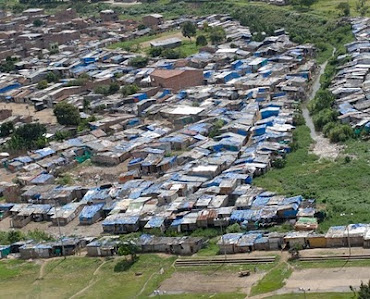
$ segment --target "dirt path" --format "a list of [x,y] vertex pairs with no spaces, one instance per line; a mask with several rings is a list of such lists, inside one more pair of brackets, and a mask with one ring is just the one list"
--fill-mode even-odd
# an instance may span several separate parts
[[68,298],[71,299],[75,298],[77,297],[84,293],[85,291],[95,284],[98,280],[96,277],[99,271],[104,264],[108,262],[107,261],[103,261],[96,269],[93,273],[93,276],[86,287],[85,287],[70,297]]
[[[311,151],[315,154],[321,158],[330,159],[335,159],[339,154],[342,149],[342,146],[335,144],[329,143],[331,142],[320,133],[316,132],[312,119],[307,108],[307,103],[313,99],[320,88],[321,87],[320,80],[321,75],[324,73],[328,61],[326,61],[319,66],[320,70],[315,79],[312,85],[308,100],[302,107],[302,113],[305,120],[306,124],[309,128],[311,137],[314,141],[314,143],[312,146]],[[336,50],[334,47],[332,54],[333,56]]]

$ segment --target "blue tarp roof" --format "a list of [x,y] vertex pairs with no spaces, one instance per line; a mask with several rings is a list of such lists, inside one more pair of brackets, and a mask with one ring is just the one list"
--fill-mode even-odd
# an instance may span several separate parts
[[84,207],[81,212],[79,216],[80,221],[82,220],[89,219],[93,218],[96,214],[97,213],[101,211],[104,205],[105,204],[92,204],[94,205],[89,205]]

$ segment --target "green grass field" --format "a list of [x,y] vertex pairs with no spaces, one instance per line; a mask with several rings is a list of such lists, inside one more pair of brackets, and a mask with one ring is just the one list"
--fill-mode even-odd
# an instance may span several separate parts
[[265,293],[271,292],[279,289],[283,287],[285,284],[284,280],[288,278],[289,278],[292,273],[292,270],[288,264],[284,263],[280,263],[275,267],[270,270],[257,284],[253,286],[251,290],[251,294],[252,296]]
[[[0,285],[2,298],[68,298],[75,296],[72,298],[148,298],[159,287],[161,282],[170,277],[175,271],[186,272],[196,271],[205,274],[212,274],[216,272],[227,272],[231,276],[239,271],[256,268],[260,271],[271,273],[276,269],[277,263],[256,265],[217,265],[201,267],[173,267],[176,256],[165,257],[153,254],[143,254],[135,264],[125,271],[121,271],[117,266],[124,258],[109,259],[85,257],[71,257],[36,261],[6,260],[0,261]],[[164,298],[244,298],[246,294],[232,293],[223,294],[200,294],[160,295]]]
[[324,221],[320,224],[320,229],[325,232],[331,225],[343,225],[352,223],[369,222],[368,212],[370,207],[368,188],[368,183],[370,180],[370,169],[369,165],[370,157],[369,142],[357,140],[351,140],[346,143],[346,148],[343,155],[352,157],[349,163],[346,163],[344,157],[339,158],[335,161],[323,160],[319,160],[317,156],[309,153],[309,148],[312,141],[309,134],[309,129],[305,126],[300,126],[295,130],[294,134],[298,142],[298,150],[292,153],[287,156],[287,165],[282,169],[273,169],[265,175],[255,179],[254,183],[258,186],[286,195],[302,195],[306,198],[314,198],[318,200],[319,207],[326,210],[327,216]]

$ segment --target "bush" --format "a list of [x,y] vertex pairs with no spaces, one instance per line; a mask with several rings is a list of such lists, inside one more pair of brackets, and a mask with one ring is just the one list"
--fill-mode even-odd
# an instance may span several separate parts
[[12,122],[5,122],[0,125],[0,137],[6,137],[10,136],[14,129],[14,126]]
[[126,85],[121,88],[121,92],[124,97],[129,95],[137,93],[140,89],[137,85],[133,84],[129,84],[131,85]]
[[44,24],[42,20],[38,19],[36,19],[33,21],[33,25],[36,27],[40,27]]
[[210,39],[212,43],[216,45],[220,43],[226,38],[226,34],[224,29],[222,27],[218,26],[212,28],[210,35]]
[[197,36],[196,41],[196,46],[206,46],[208,43],[206,36],[202,35],[198,35],[200,36]]
[[331,129],[328,135],[331,142],[342,142],[347,140],[348,139],[353,137],[353,132],[352,128],[348,125],[339,124],[337,125]]
[[134,67],[141,68],[145,67],[148,63],[148,61],[149,61],[147,57],[139,56],[138,56],[131,59],[130,58],[129,65]]
[[322,110],[321,111],[313,116],[313,122],[316,130],[321,131],[326,124],[336,121],[337,113],[337,112],[331,109],[327,108]]
[[47,82],[49,83],[53,82],[57,82],[59,81],[59,77],[54,73],[52,72],[48,72],[47,76],[46,77]]
[[231,225],[226,228],[226,233],[237,233],[242,231],[240,225],[237,223],[235,223]]
[[184,37],[186,37],[190,38],[196,35],[196,27],[192,22],[188,21],[182,25],[182,33]]
[[166,49],[162,51],[162,56],[168,59],[176,59],[180,58],[180,53],[177,51],[173,49]]
[[57,131],[54,136],[54,137],[56,140],[61,142],[62,141],[71,137],[72,137],[72,133],[69,131]]
[[48,81],[46,80],[42,80],[38,82],[37,87],[37,88],[41,90],[47,88],[48,84]]
[[43,136],[46,132],[46,126],[42,124],[36,123],[31,123],[29,124],[25,124],[17,128],[14,132],[8,144],[9,149],[14,150],[21,150],[25,149],[29,150],[41,148],[46,146],[46,138]]
[[155,57],[161,56],[163,49],[162,47],[151,47],[148,52],[150,56]]
[[54,114],[56,117],[59,124],[64,125],[69,125],[76,126],[80,123],[81,119],[80,120],[79,110],[74,106],[70,104],[63,102],[61,102],[56,105],[54,109]]
[[334,97],[329,90],[319,90],[316,94],[315,98],[313,100],[309,102],[308,107],[308,108],[311,113],[312,114],[317,113],[326,108],[331,108],[334,102]]
[[272,166],[279,169],[284,168],[286,164],[286,160],[283,158],[279,158],[277,159],[272,162]]

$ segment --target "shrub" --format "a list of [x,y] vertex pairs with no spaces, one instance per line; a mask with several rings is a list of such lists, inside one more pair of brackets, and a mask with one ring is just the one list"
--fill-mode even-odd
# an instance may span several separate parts
[[37,88],[41,90],[47,88],[48,84],[48,81],[46,80],[42,80],[38,82],[37,87]]
[[148,63],[148,61],[149,61],[147,57],[139,56],[138,56],[131,59],[130,58],[129,65],[134,67],[141,68],[145,67]]
[[202,35],[198,35],[200,36],[197,36],[196,41],[196,46],[206,46],[208,43],[206,36]]
[[162,47],[154,47],[150,48],[148,52],[150,56],[155,57],[161,56],[163,49]]
[[328,135],[331,142],[341,142],[345,141],[350,138],[353,137],[353,132],[352,128],[348,125],[338,124],[337,126],[333,127],[330,131]]
[[162,56],[168,59],[176,59],[180,58],[180,53],[177,51],[173,49],[166,49],[162,51]]
[[240,225],[237,223],[235,223],[231,225],[226,228],[226,233],[237,233],[242,231]]

